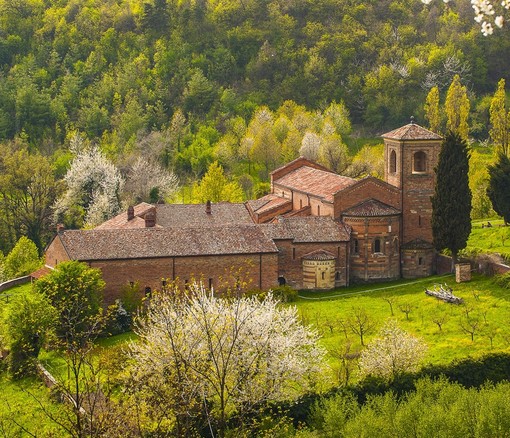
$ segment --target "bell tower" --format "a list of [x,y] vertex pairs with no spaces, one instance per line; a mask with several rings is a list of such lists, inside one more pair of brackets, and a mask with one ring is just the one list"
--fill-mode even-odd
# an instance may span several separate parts
[[418,125],[411,119],[411,123],[383,135],[385,147],[384,151],[385,167],[385,181],[401,190],[402,231],[401,242],[401,257],[402,277],[417,277],[431,274],[433,254],[433,241],[431,221],[432,211],[431,197],[434,193],[436,179],[434,170],[437,164],[442,141],[442,137]]

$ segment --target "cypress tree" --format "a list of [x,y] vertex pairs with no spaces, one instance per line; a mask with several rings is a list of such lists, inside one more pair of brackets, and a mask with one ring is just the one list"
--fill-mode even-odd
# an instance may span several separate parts
[[492,204],[494,211],[503,217],[506,226],[510,221],[510,158],[501,152],[498,157],[498,161],[493,165],[488,166],[489,178],[489,184],[487,190],[487,194]]
[[457,260],[458,251],[466,247],[471,228],[471,221],[470,217],[472,196],[469,187],[468,175],[469,165],[469,153],[467,143],[459,134],[449,131],[443,142],[436,170],[436,181],[435,192],[432,198],[432,226],[434,245],[438,251],[449,249],[452,254],[454,264]]

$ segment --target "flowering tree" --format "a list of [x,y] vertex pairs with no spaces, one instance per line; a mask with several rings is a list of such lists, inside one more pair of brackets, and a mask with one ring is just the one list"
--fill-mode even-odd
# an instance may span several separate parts
[[77,145],[74,150],[75,156],[67,173],[64,178],[67,186],[66,192],[57,202],[55,206],[55,212],[58,217],[74,206],[78,206],[84,211],[86,224],[91,227],[108,219],[118,213],[121,209],[121,202],[120,197],[124,181],[119,171],[112,162],[107,159],[97,147],[87,148],[80,148],[80,138],[73,142]]
[[394,319],[390,319],[379,332],[379,336],[374,339],[361,354],[360,363],[360,370],[363,375],[372,375],[379,376],[388,380],[404,372],[413,371],[423,357],[426,350],[426,346],[422,341],[407,333],[399,327]]
[[[506,22],[506,18],[510,9],[510,0],[503,0],[500,2],[494,2],[490,0],[470,0],[475,14],[474,20],[480,24],[482,33],[485,37],[494,33],[494,26],[502,28]],[[433,0],[420,0],[426,5],[430,4]],[[451,0],[443,0],[444,3],[448,4]]]
[[138,319],[136,331],[140,339],[130,345],[132,381],[131,388],[140,399],[140,406],[148,406],[146,415],[159,415],[160,424],[173,424],[177,436],[190,435],[199,418],[205,418],[212,433],[215,428],[219,436],[224,436],[227,420],[232,417],[240,418],[264,406],[266,401],[293,398],[307,388],[318,371],[325,352],[317,344],[318,334],[299,323],[296,309],[292,307],[280,307],[271,294],[262,301],[254,297],[218,298],[195,282],[185,293],[177,290],[153,296],[145,316]]
[[149,160],[139,157],[130,167],[125,186],[125,193],[132,198],[130,201],[135,202],[150,202],[155,203],[168,197],[174,194],[178,188],[178,179],[174,173],[165,169],[155,161]]

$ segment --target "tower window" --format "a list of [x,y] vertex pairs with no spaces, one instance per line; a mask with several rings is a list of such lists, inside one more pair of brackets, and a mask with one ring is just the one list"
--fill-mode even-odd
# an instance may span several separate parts
[[378,238],[377,237],[374,241],[374,253],[380,253],[381,251],[381,240]]
[[358,239],[354,239],[353,244],[353,250],[354,254],[359,254],[359,243]]
[[413,172],[416,173],[422,173],[426,172],[426,164],[427,158],[426,154],[422,151],[421,151],[414,153],[413,162]]
[[391,150],[390,154],[389,163],[389,172],[391,173],[395,173],[396,171],[396,162],[397,164],[396,154],[395,150]]

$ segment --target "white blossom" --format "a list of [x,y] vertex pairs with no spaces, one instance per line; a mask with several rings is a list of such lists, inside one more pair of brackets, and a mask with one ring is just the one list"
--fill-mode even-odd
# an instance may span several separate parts
[[426,352],[426,346],[422,341],[407,333],[398,326],[395,320],[390,319],[381,330],[378,337],[374,339],[361,354],[360,363],[360,370],[362,375],[373,375],[385,378],[390,379],[403,372],[414,371]]
[[172,402],[166,407],[168,415],[190,412],[193,406],[207,405],[210,409],[204,414],[219,422],[226,415],[234,413],[241,415],[268,400],[291,399],[306,389],[313,376],[320,371],[325,351],[317,345],[318,336],[315,332],[299,323],[295,307],[280,306],[271,295],[261,301],[253,296],[230,299],[217,298],[203,286],[193,283],[187,292],[168,291],[164,294],[155,294],[145,315],[138,319],[136,331],[140,339],[130,345],[133,380],[143,387],[148,399],[164,392]]

